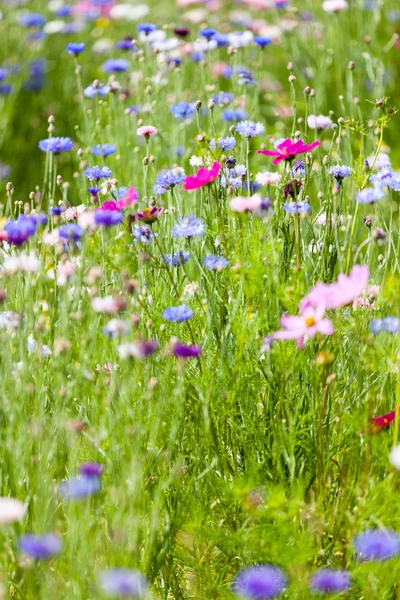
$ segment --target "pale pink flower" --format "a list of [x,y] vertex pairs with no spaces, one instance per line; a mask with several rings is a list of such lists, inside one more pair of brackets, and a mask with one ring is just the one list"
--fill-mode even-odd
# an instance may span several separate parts
[[[326,226],[328,219],[326,212],[322,213],[318,216],[316,221],[318,225]],[[331,226],[334,226],[337,220],[338,216],[333,214],[331,214],[329,219]],[[339,224],[343,224],[343,217],[339,215]]]
[[69,221],[76,219],[85,211],[87,210],[87,207],[83,204],[80,205],[67,208],[63,214],[64,218]]
[[95,211],[85,211],[79,215],[77,221],[78,225],[84,229],[91,229],[93,230],[97,228],[97,226],[95,220]]
[[257,172],[255,179],[258,184],[265,186],[278,184],[281,178],[281,177],[279,173],[269,172],[265,172],[263,173],[259,172],[258,174]]
[[329,284],[317,283],[303,299],[300,304],[300,311],[303,315],[304,310],[309,306],[316,306],[322,303],[327,310],[342,307],[350,304],[362,294],[366,287],[369,277],[369,269],[367,265],[356,265],[351,270],[349,275],[339,274],[336,282]]
[[340,12],[348,9],[348,2],[345,0],[325,0],[322,4],[322,9],[326,12]]
[[59,286],[65,286],[69,280],[73,277],[74,273],[75,273],[76,265],[71,262],[67,261],[66,262],[59,264],[56,270],[56,279]]
[[58,229],[54,229],[53,231],[44,233],[42,237],[43,242],[47,245],[50,246],[55,246],[59,244],[64,244],[63,240],[61,240]]
[[97,297],[92,300],[92,308],[97,312],[103,312],[109,314],[114,314],[120,312],[126,308],[126,299],[119,297],[113,297],[109,296],[107,297]]
[[27,509],[27,507],[24,503],[19,500],[13,498],[7,497],[0,497],[0,524],[8,524],[21,521],[24,517]]
[[158,131],[156,127],[149,125],[144,125],[146,126],[142,126],[137,129],[137,135],[140,136],[148,138],[156,134]]
[[377,297],[380,291],[380,287],[377,285],[372,285],[367,288],[367,295],[369,298],[373,298]]
[[241,196],[233,198],[230,203],[231,209],[235,212],[252,212],[261,208],[262,204],[262,198],[260,194],[256,194],[250,197],[241,197]]

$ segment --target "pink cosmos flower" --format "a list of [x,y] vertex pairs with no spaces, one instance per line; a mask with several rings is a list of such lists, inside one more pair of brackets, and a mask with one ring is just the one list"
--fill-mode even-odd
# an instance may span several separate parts
[[156,127],[149,125],[145,125],[147,126],[142,126],[137,129],[137,135],[140,136],[148,138],[156,134],[158,131]]
[[210,169],[200,168],[197,172],[195,176],[189,176],[185,178],[184,184],[184,188],[186,191],[190,191],[201,188],[215,181],[221,169],[221,164],[217,161],[215,161]]
[[122,198],[117,201],[113,200],[104,202],[99,208],[98,210],[113,211],[117,211],[121,210],[137,201],[139,197],[135,187],[130,187],[126,193]]
[[311,150],[320,145],[320,142],[317,140],[311,144],[304,144],[303,140],[299,140],[295,142],[288,138],[279,144],[278,144],[275,151],[267,150],[258,150],[257,153],[276,157],[272,162],[273,165],[276,165],[285,160],[291,160],[295,156],[299,154],[303,154]]
[[369,277],[369,269],[367,265],[356,265],[351,270],[349,276],[343,274],[339,274],[336,282],[329,284],[317,283],[303,299],[300,304],[300,312],[302,313],[309,306],[316,306],[323,304],[326,309],[332,309],[342,307],[352,303],[364,290],[367,284]]
[[329,319],[323,318],[325,313],[325,305],[321,302],[315,306],[309,305],[302,311],[300,316],[296,316],[285,314],[282,317],[280,323],[283,329],[275,332],[265,338],[263,342],[263,347],[268,347],[272,342],[280,340],[296,340],[297,345],[300,349],[304,347],[304,341],[306,337],[313,337],[318,333],[325,335],[332,335],[335,331],[332,323]]
[[265,186],[278,184],[282,176],[278,173],[272,172],[266,172],[262,173],[260,172],[256,174],[255,179],[258,184]]
[[231,205],[231,209],[235,212],[251,212],[261,208],[262,198],[260,194],[256,194],[250,197],[236,197],[232,199],[230,203]]

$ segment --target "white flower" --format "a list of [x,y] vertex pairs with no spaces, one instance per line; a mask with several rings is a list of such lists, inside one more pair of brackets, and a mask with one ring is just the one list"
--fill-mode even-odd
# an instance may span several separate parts
[[329,129],[332,125],[332,120],[328,116],[312,114],[308,116],[307,122],[310,129]]
[[400,444],[399,444],[392,448],[392,449],[389,456],[389,460],[390,462],[396,469],[400,470]]
[[193,167],[200,167],[204,166],[203,159],[202,157],[198,157],[194,155],[192,155],[189,161],[190,165]]
[[257,172],[255,179],[258,184],[266,186],[269,185],[274,185],[278,184],[281,178],[280,173],[268,172],[263,173],[259,172],[258,174]]
[[112,6],[109,15],[111,19],[119,20],[132,21],[137,21],[141,19],[147,15],[150,11],[149,7],[145,4],[139,4],[135,6],[128,4],[120,4]]
[[3,266],[4,271],[8,274],[13,274],[19,272],[38,272],[40,268],[40,262],[35,254],[32,252],[28,254],[22,254],[19,256],[12,256],[5,259]]
[[13,498],[5,497],[0,497],[0,524],[7,524],[21,521],[26,513],[27,507],[24,503],[19,500]]
[[104,333],[112,337],[115,336],[120,336],[127,335],[130,330],[129,324],[124,321],[120,319],[112,318],[106,325],[103,329],[103,333]]
[[348,2],[345,0],[325,0],[322,4],[322,9],[326,12],[340,12],[348,9]]

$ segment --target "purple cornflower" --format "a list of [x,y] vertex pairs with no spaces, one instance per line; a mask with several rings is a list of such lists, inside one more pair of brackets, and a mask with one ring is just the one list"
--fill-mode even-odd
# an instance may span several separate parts
[[53,137],[39,141],[39,149],[45,152],[50,152],[54,154],[59,154],[62,152],[68,152],[72,149],[73,145],[73,141],[68,137]]
[[329,168],[329,173],[333,179],[335,179],[339,182],[340,182],[345,178],[350,177],[352,173],[352,168],[348,166],[344,165],[334,165]]
[[7,240],[9,244],[13,244],[17,246],[21,246],[23,244],[31,237],[36,233],[36,224],[33,220],[28,217],[21,217],[15,221],[11,221],[5,226],[5,230],[7,234]]
[[372,204],[384,197],[384,192],[381,187],[375,187],[371,188],[366,188],[358,192],[355,197],[356,201],[362,204]]
[[23,535],[19,540],[18,545],[20,551],[31,558],[36,560],[45,559],[57,554],[61,551],[62,545],[60,537],[58,535],[51,533],[47,533],[39,536],[32,534]]
[[286,578],[282,571],[276,567],[271,565],[258,565],[260,566],[249,567],[240,571],[233,582],[233,593],[238,597],[248,600],[265,600],[275,597],[281,593],[285,587],[287,582]]
[[192,215],[181,218],[177,225],[172,228],[172,236],[175,238],[183,237],[184,238],[201,237],[204,233],[204,225],[202,221],[198,218]]
[[58,231],[60,238],[66,241],[72,241],[76,242],[80,240],[83,234],[83,229],[78,224],[74,223],[69,223],[71,224],[66,224],[60,227]]
[[296,177],[304,177],[306,173],[306,170],[304,161],[299,160],[294,162],[292,169],[292,174]]
[[106,167],[100,167],[96,165],[97,166],[91,167],[89,167],[85,169],[84,173],[87,178],[94,181],[98,181],[104,178],[108,178],[111,176],[112,172],[110,168]]
[[100,187],[95,186],[91,186],[87,188],[87,190],[91,196],[97,196],[97,195],[100,191]]
[[153,239],[155,237],[153,232],[152,232],[151,228],[146,225],[136,225],[132,230],[132,234],[134,238],[135,243],[142,242],[140,243],[146,244],[150,243]]
[[128,61],[124,59],[109,59],[104,62],[102,66],[104,72],[109,73],[117,73],[124,72],[128,70]]
[[117,210],[95,210],[95,223],[100,226],[104,226],[107,227],[117,225],[121,223],[123,219],[122,213]]
[[[228,151],[232,149],[236,146],[236,140],[233,136],[229,136],[225,138],[218,138],[217,143],[218,148],[223,150],[224,151]],[[213,137],[210,141],[209,145],[210,149],[214,151],[216,149],[216,145],[215,140]]]
[[351,584],[351,576],[346,570],[323,568],[315,572],[310,579],[310,591],[326,593],[328,592],[337,593],[344,591],[350,588]]
[[311,209],[311,208],[310,204],[304,201],[300,201],[298,202],[294,202],[284,203],[283,206],[285,212],[289,214],[307,214]]
[[116,568],[103,571],[100,575],[99,581],[101,589],[106,596],[111,598],[128,597],[132,597],[139,600],[145,597],[148,588],[148,584],[146,579],[140,572],[124,568]]
[[50,214],[54,216],[58,216],[64,212],[65,208],[64,206],[57,205],[50,208]]
[[264,134],[265,128],[263,124],[259,122],[257,123],[250,121],[247,120],[237,123],[236,130],[241,136],[249,138],[253,138]]
[[186,345],[182,343],[178,342],[178,343],[174,345],[173,350],[174,355],[178,358],[196,358],[201,355],[201,350],[200,346],[196,345]]
[[172,254],[165,254],[163,255],[164,263],[165,261],[168,265],[178,267],[182,265],[182,264],[186,264],[189,258],[189,252],[183,251],[179,251]]
[[180,102],[176,105],[170,105],[170,109],[172,114],[177,118],[182,119],[180,120],[185,120],[191,117],[195,113],[196,109],[194,103]]
[[231,262],[223,257],[214,255],[210,255],[203,258],[203,264],[207,269],[212,270],[221,270],[226,267],[230,264],[230,263]]
[[236,108],[238,109],[225,109],[222,114],[224,120],[228,122],[240,121],[244,119],[248,116],[248,114],[245,110],[241,108]]
[[93,155],[107,157],[117,152],[117,146],[113,144],[100,144],[93,146],[92,151]]
[[89,463],[84,463],[79,466],[79,472],[81,476],[88,478],[98,478],[102,475],[104,470],[103,466],[99,463],[95,462],[87,462]]
[[168,190],[176,185],[179,185],[183,183],[186,177],[183,169],[178,168],[176,169],[170,169],[164,172],[157,174],[156,179],[156,183],[153,187],[155,194],[160,195],[167,192]]
[[116,42],[115,46],[117,49],[129,51],[134,49],[135,45],[132,39],[127,38]]
[[86,46],[85,43],[68,43],[66,47],[67,52],[72,55],[76,57],[77,56],[82,52],[83,52]]
[[264,48],[272,43],[272,39],[268,37],[262,36],[256,36],[253,38],[253,42],[257,45],[262,48]]
[[163,313],[163,318],[170,322],[182,322],[190,320],[193,316],[193,312],[190,308],[185,305],[180,305],[178,306],[174,306],[166,308]]
[[354,540],[354,545],[357,558],[362,561],[373,560],[387,560],[400,553],[400,538],[398,534],[391,530],[372,529],[372,530],[365,531],[357,535]]
[[101,488],[101,484],[99,479],[95,477],[81,477],[79,478],[72,478],[71,480],[62,482],[59,487],[59,491],[62,497],[67,500],[79,499],[91,496],[99,492]]
[[40,27],[44,26],[47,20],[42,14],[38,13],[27,13],[21,17],[19,21],[19,25],[23,27]]

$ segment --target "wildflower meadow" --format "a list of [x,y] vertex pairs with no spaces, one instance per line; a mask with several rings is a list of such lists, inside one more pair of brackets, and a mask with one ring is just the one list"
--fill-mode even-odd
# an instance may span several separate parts
[[0,13],[0,600],[93,600],[130,598],[145,600],[301,600],[336,596],[347,600],[400,600],[400,120],[399,116],[400,10],[397,0],[70,0],[2,0]]

